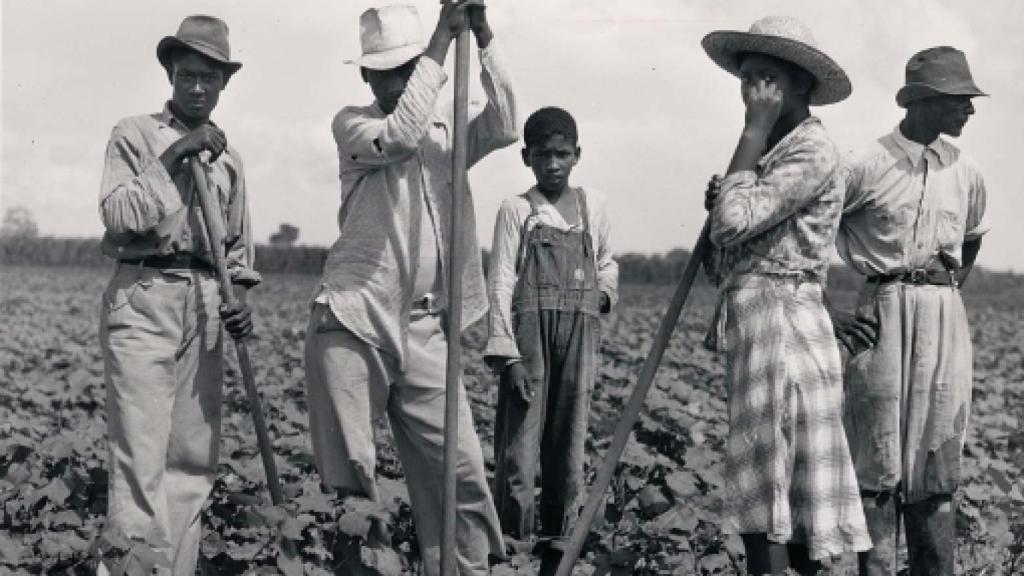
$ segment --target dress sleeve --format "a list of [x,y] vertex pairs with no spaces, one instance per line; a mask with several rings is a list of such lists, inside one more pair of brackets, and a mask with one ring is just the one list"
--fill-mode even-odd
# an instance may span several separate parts
[[820,196],[826,189],[826,184],[834,177],[837,164],[836,154],[833,147],[812,139],[806,139],[782,156],[760,177],[753,171],[740,171],[726,176],[721,183],[721,193],[712,210],[711,241],[719,247],[729,247],[745,242],[778,224]]

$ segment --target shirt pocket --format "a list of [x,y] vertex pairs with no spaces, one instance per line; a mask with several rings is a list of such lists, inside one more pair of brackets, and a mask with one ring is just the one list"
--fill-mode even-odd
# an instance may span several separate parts
[[903,238],[915,219],[916,208],[909,205],[898,205],[876,204],[868,207],[867,211],[870,216],[871,231],[876,238],[891,240],[899,240]]
[[940,249],[950,251],[954,250],[962,244],[965,224],[958,211],[946,209],[940,209],[937,220],[937,241]]

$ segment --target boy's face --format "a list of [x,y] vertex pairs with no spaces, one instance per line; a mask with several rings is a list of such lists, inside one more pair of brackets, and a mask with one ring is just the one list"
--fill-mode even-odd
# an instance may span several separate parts
[[396,68],[385,70],[362,69],[363,80],[368,83],[380,107],[385,114],[391,114],[397,106],[399,100],[405,91],[406,85],[416,66],[419,58],[415,58]]
[[560,134],[554,134],[541,144],[523,148],[522,155],[524,163],[531,168],[535,176],[538,188],[543,192],[556,193],[561,192],[568,184],[569,177],[572,170],[577,163],[581,154],[581,150],[575,142]]
[[176,112],[182,115],[185,121],[206,122],[219,101],[219,96],[225,85],[224,71],[211,60],[191,51],[181,51],[173,59],[171,80],[173,87],[172,101],[175,105]]

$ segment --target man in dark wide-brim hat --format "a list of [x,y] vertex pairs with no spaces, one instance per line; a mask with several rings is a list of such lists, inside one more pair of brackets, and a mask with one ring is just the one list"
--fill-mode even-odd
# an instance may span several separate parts
[[845,203],[837,244],[841,257],[866,279],[855,315],[832,311],[836,334],[852,354],[846,370],[846,425],[874,549],[860,556],[861,575],[893,574],[898,516],[905,522],[911,574],[930,575],[954,574],[955,512],[951,501],[959,482],[972,386],[972,351],[968,324],[960,292],[975,260],[987,227],[984,221],[986,189],[977,167],[957,148],[939,135],[957,137],[973,112],[972,98],[985,95],[975,84],[962,51],[944,45],[916,53],[906,65],[906,84],[897,92],[896,103],[907,111],[899,126],[851,158],[845,178]]
[[[244,303],[244,290],[260,282],[252,268],[253,248],[241,159],[210,117],[229,78],[242,66],[230,59],[227,26],[221,20],[206,16],[185,17],[176,35],[164,38],[157,46],[157,56],[173,86],[172,95],[161,112],[126,118],[115,125],[108,144],[99,201],[100,215],[106,230],[102,243],[103,252],[117,261],[116,271],[104,295],[100,337],[104,355],[110,459],[109,502],[103,552],[125,537],[143,542],[162,574],[194,575],[200,544],[200,512],[215,480],[218,455],[222,377],[222,324],[235,339],[247,336],[252,330],[249,309]],[[210,190],[220,199],[229,270],[243,304],[230,309],[222,305],[195,185],[188,164],[202,154]],[[109,553],[99,574],[115,569]]]

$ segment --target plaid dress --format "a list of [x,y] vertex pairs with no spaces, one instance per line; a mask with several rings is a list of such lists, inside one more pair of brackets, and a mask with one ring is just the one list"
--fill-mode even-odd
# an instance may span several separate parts
[[755,171],[734,173],[723,179],[721,196],[712,211],[711,240],[719,249],[706,264],[720,288],[720,301],[710,341],[726,355],[730,433],[727,446],[723,530],[732,533],[766,533],[771,541],[805,544],[812,560],[871,548],[841,414],[842,382],[840,355],[821,295],[842,203],[841,190],[836,184],[837,152],[817,118],[811,117],[791,132],[761,159]]

